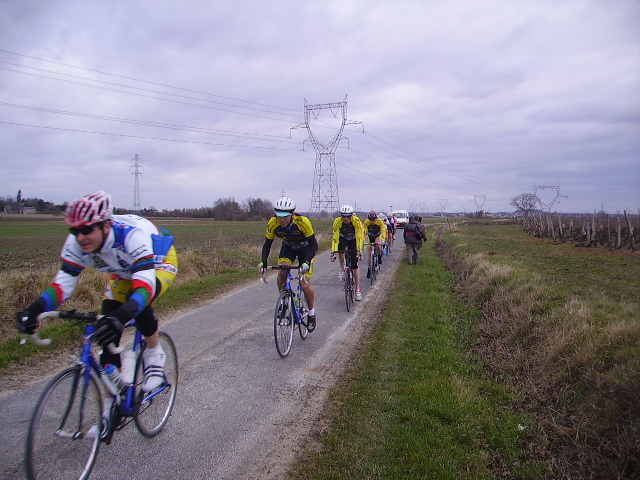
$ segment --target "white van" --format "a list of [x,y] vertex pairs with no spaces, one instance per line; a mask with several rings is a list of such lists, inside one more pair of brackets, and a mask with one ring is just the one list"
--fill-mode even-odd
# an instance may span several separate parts
[[393,210],[392,212],[396,217],[397,224],[398,228],[405,228],[405,227],[408,223],[409,219],[409,215],[407,210]]

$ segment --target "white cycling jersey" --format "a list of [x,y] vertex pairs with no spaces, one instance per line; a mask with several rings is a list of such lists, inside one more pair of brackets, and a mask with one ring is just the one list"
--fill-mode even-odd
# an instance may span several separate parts
[[156,291],[156,268],[160,266],[165,270],[168,264],[161,264],[167,252],[158,252],[154,256],[154,236],[162,238],[160,233],[152,222],[136,215],[115,215],[111,217],[112,227],[101,250],[95,253],[84,254],[73,234],[68,236],[62,249],[61,255],[62,265],[50,287],[41,295],[45,301],[47,311],[55,309],[70,297],[77,286],[79,280],[78,276],[85,268],[90,267],[132,281],[132,293],[129,299],[137,303],[137,314],[152,302]]

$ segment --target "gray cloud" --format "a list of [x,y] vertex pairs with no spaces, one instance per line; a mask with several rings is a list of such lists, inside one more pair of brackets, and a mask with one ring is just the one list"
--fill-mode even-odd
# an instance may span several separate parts
[[[367,209],[419,205],[435,211],[446,202],[448,211],[474,211],[476,195],[486,195],[485,210],[511,210],[510,199],[539,185],[560,185],[563,196],[558,210],[583,212],[601,208],[611,211],[640,208],[640,4],[624,0],[580,2],[524,1],[267,1],[148,1],[116,2],[53,0],[3,1],[0,10],[0,84],[0,196],[14,196],[19,188],[26,195],[62,202],[99,188],[112,192],[118,206],[130,207],[133,195],[132,160],[137,153],[144,168],[140,182],[142,206],[160,208],[197,208],[227,197],[276,199],[283,190],[304,209],[310,206],[315,156],[304,129],[289,130],[303,121],[305,99],[311,104],[338,102],[348,93],[348,117],[363,123],[348,126],[336,155],[340,200]],[[337,121],[327,112],[313,122],[314,131],[324,142],[333,137]]]

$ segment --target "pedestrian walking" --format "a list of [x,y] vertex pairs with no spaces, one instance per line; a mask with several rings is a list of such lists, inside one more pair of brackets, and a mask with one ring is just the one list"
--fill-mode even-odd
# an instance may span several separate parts
[[407,253],[408,263],[411,265],[417,265],[422,244],[426,239],[426,233],[422,224],[418,222],[415,217],[411,216],[407,225],[404,229],[403,235],[405,246]]

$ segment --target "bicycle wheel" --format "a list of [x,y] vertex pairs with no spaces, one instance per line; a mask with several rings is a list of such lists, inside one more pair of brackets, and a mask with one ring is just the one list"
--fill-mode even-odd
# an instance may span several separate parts
[[379,266],[377,254],[374,253],[373,256],[372,260],[371,281],[371,285],[373,285],[377,277],[378,269],[379,271]]
[[306,339],[308,335],[307,321],[308,309],[304,295],[304,293],[300,293],[300,314],[305,316],[301,320],[301,324],[298,324],[298,328],[299,334],[302,340]]
[[102,427],[102,401],[99,387],[93,375],[84,375],[85,370],[78,365],[60,372],[47,386],[41,396],[33,412],[27,436],[25,454],[25,466],[27,478],[31,480],[40,479],[87,479],[92,469],[100,446],[100,434],[94,438],[86,438],[85,435],[92,426],[97,425],[99,432]]
[[375,251],[375,249],[372,249],[370,265],[371,265],[370,270],[370,281],[371,285],[373,285],[375,280],[375,278],[377,271],[377,259]]
[[141,387],[144,376],[143,355],[139,354],[134,382],[136,390],[136,398],[139,403],[134,419],[138,432],[147,437],[154,437],[163,429],[172,411],[177,393],[178,375],[179,371],[177,353],[174,342],[168,334],[161,331],[159,335],[159,341],[165,354],[166,360],[164,368],[165,382],[151,392],[142,392]]
[[294,327],[294,320],[292,310],[293,306],[292,301],[291,292],[285,290],[280,293],[276,306],[274,317],[274,335],[277,352],[283,358],[289,354],[292,342]]
[[349,312],[352,304],[354,300],[353,275],[352,271],[349,267],[345,271],[345,285],[344,289],[345,293],[345,298],[347,310]]

